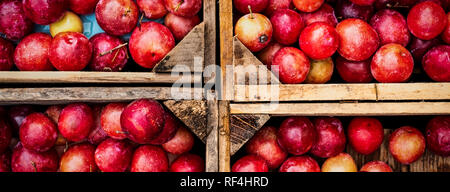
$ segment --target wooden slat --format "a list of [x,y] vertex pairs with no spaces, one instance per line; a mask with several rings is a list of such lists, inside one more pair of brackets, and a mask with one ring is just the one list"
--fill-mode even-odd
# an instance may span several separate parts
[[422,157],[420,159],[413,163],[409,165],[410,172],[450,172],[450,157],[445,157],[439,156],[428,150],[426,150]]
[[230,104],[230,114],[264,114],[284,116],[360,116],[391,116],[414,115],[439,115],[450,114],[450,102],[402,102],[404,103],[396,102],[389,102],[384,103],[290,103],[268,104]]
[[227,68],[232,67],[233,63],[233,6],[231,0],[219,0],[219,14],[220,36],[220,53],[221,71],[220,84],[216,85],[216,90],[221,91],[217,94],[221,97],[218,98],[223,100],[219,101],[219,172],[230,172],[230,139],[229,110],[229,100],[232,100],[233,96],[232,92],[233,90],[232,86],[233,74],[231,70],[231,78],[227,78]]
[[204,21],[202,23],[193,28],[166,56],[153,68],[153,72],[202,72],[204,64],[204,46],[205,48],[204,39]]
[[371,84],[325,84],[321,85],[307,84],[300,84],[298,85],[235,85],[235,96],[234,101],[239,102],[246,102],[253,101],[251,102],[272,101],[319,101],[364,100],[377,100],[375,85]]
[[274,101],[340,101],[344,100],[351,101],[359,101],[363,100],[372,101],[385,101],[408,100],[450,100],[450,83],[405,83],[401,84],[322,84],[318,85],[314,84],[280,85],[235,85],[235,91],[234,102],[251,102]]
[[205,100],[182,100],[178,101],[172,100],[167,100],[169,101],[164,101],[164,105],[179,119],[188,127],[192,130],[192,131],[202,142],[206,143],[207,131],[207,106]]
[[217,29],[216,25],[217,23],[216,10],[216,5],[217,5],[216,1],[207,0],[203,2],[204,9],[203,12],[203,19],[205,24],[204,29],[205,48],[204,52],[205,56],[204,61],[205,67],[204,74],[204,80],[205,84],[210,84],[214,85],[216,76],[216,68],[217,60],[216,56],[217,52]]
[[193,98],[198,95],[202,95],[203,89],[199,88],[193,88],[179,89],[168,87],[74,87],[70,88],[0,88],[0,104],[58,104],[78,102],[103,102],[130,101],[142,98],[149,98],[158,100],[181,99],[183,98],[187,100]]
[[26,72],[10,71],[8,72],[0,72],[0,83],[165,83],[172,84],[176,82],[179,83],[199,83],[203,80],[199,74],[194,75],[178,76],[167,73],[139,72],[60,72],[56,71],[40,72]]
[[218,109],[218,103],[216,99],[216,95],[214,94],[209,94],[211,95],[207,95],[207,104],[208,108],[207,119],[207,127],[206,150],[206,171],[209,172],[218,172],[219,170],[219,150],[218,145],[219,147],[218,140],[219,135],[218,126],[219,122]]
[[377,84],[378,100],[450,100],[450,83],[403,83],[401,84]]
[[230,155],[234,155],[247,141],[251,139],[256,132],[270,119],[270,115],[231,115],[230,121],[231,131],[230,140],[231,144],[231,148]]

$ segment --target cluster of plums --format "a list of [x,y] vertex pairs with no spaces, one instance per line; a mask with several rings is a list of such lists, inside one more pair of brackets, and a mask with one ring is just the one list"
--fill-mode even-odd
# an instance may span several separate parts
[[84,103],[75,103],[64,106],[60,105],[49,106],[44,113],[36,111],[33,106],[25,105],[14,106],[8,109],[0,108],[0,172],[91,172],[122,172],[126,171],[137,172],[204,172],[205,164],[203,158],[190,152],[194,145],[194,137],[192,133],[157,101],[146,99],[141,99],[130,103],[110,103],[106,105],[94,105],[90,106]]
[[[384,136],[383,126],[378,119],[369,117],[356,117],[351,120],[345,133],[342,123],[338,118],[330,117],[316,117],[312,122],[306,117],[289,117],[282,122],[279,128],[272,126],[266,126],[259,130],[255,135],[246,145],[246,151],[248,155],[236,161],[232,168],[232,172],[266,172],[277,169],[282,172],[358,172],[357,166],[351,156],[344,152],[347,142],[358,154],[368,155],[378,150],[383,142]],[[425,130],[425,136],[416,128],[409,126],[404,126],[397,129],[389,136],[388,144],[390,153],[395,160],[403,164],[410,164],[418,160],[423,154],[426,147],[437,155],[448,157],[450,153],[450,116],[437,116],[429,121]],[[381,161],[370,161],[359,170],[365,172],[393,172],[389,165]],[[314,158],[326,158],[321,167]]]
[[[129,60],[127,45],[134,61],[139,65],[145,68],[151,69],[160,61],[174,48],[176,41],[180,41],[201,21],[198,14],[202,7],[202,0],[69,0],[2,0],[0,4],[0,31],[7,39],[0,37],[0,71],[7,71],[12,69],[14,65],[21,71],[49,71],[55,69],[61,71],[80,71],[88,67],[93,71],[122,71]],[[95,13],[97,23],[106,33],[97,34],[89,39],[83,34],[83,23],[78,15]],[[33,24],[50,25],[50,32],[52,36],[44,33],[33,33]],[[140,13],[149,19],[159,19],[165,17],[164,25],[153,21],[141,22]],[[130,42],[125,43],[120,37],[131,32]],[[12,41],[20,41],[15,49]]]
[[448,5],[448,0],[325,0],[279,0],[234,0],[234,6],[237,11],[238,19],[235,25],[235,35],[250,51],[255,52],[260,60],[270,69],[277,74],[281,82],[286,84],[313,83],[326,83],[331,79],[335,66],[343,81],[351,83],[367,83],[375,80],[382,83],[398,83],[408,81],[413,73],[414,63],[421,65],[425,72],[432,80],[440,82],[450,82],[450,14],[446,12]]

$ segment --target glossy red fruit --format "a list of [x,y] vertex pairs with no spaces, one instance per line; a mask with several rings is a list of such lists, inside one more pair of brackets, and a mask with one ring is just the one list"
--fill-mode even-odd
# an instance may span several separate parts
[[62,156],[60,162],[60,166],[59,170],[62,172],[96,172],[98,168],[96,164],[95,163],[95,152],[96,148],[95,146],[88,143],[83,143],[79,144],[76,144],[72,146],[70,146],[67,150]]
[[146,17],[150,19],[157,19],[162,18],[168,14],[169,13],[165,6],[164,0],[137,0],[136,2],[139,8],[145,15],[145,17]]
[[64,0],[23,0],[23,8],[26,16],[34,22],[34,23],[42,25],[47,25],[52,23],[60,19],[64,14],[67,8],[67,2]]
[[444,30],[441,35],[441,39],[448,44],[450,44],[450,13],[447,13],[447,24]]
[[367,6],[373,5],[372,4],[376,1],[374,0],[349,0],[352,2],[358,5]]
[[133,102],[128,105],[123,111],[120,118],[122,129],[124,132],[128,133],[128,137],[133,141],[140,144],[147,144],[150,142],[160,134],[164,126],[165,117],[164,116],[165,112],[164,109],[159,102],[153,100],[145,99],[141,99]]
[[232,167],[232,172],[268,172],[269,170],[268,166],[265,160],[255,155],[247,155],[235,162]]
[[379,44],[379,40],[377,32],[368,24],[362,20],[358,19],[347,19],[337,24],[336,30],[339,35],[340,45],[338,49],[339,54],[348,60],[355,61],[360,61],[368,59],[378,48]]
[[5,172],[11,172],[11,152],[8,150],[2,153],[0,153],[0,173]]
[[84,69],[89,63],[91,59],[92,53],[92,46],[88,39],[82,34],[77,32],[63,32],[57,34],[52,41],[50,48],[50,61],[55,68],[60,71],[80,71]]
[[165,151],[161,148],[156,146],[148,145],[143,145],[136,149],[133,155],[131,166],[131,172],[167,172],[169,168],[169,164],[167,155]]
[[100,0],[96,6],[95,13],[97,21],[100,27],[107,33],[112,35],[119,36],[124,35],[131,32],[136,26],[139,19],[139,10],[136,4],[133,0]]
[[178,155],[188,152],[191,150],[194,144],[194,137],[192,133],[184,127],[179,127],[174,137],[167,142],[163,144],[162,145],[163,149],[168,152],[173,154]]
[[274,12],[270,20],[272,24],[273,30],[273,38],[279,43],[285,45],[289,45],[293,44],[298,41],[300,34],[305,26],[304,22],[301,16],[296,12],[292,10],[288,9],[282,9]]
[[304,117],[289,117],[283,121],[278,131],[277,136],[278,142],[282,148],[283,148],[289,153],[295,155],[301,155],[309,151],[317,140],[317,133],[314,126],[308,118]]
[[[115,72],[120,71],[124,68],[128,61],[127,48],[124,43],[120,38],[103,33],[100,33],[95,35],[89,40],[92,45],[93,49],[92,59],[89,65],[89,68],[94,71],[111,71]],[[108,51],[118,47],[122,47],[109,53]]]
[[410,38],[410,33],[409,33],[405,18],[398,12],[390,9],[385,9],[378,12],[374,15],[370,21],[371,26],[376,30],[379,36],[381,45],[384,45],[390,43],[396,43],[401,45],[405,47],[408,45]]
[[94,127],[94,119],[92,109],[87,105],[83,103],[75,103],[66,106],[61,112],[58,122],[58,128],[60,132],[67,140],[75,142],[81,141],[87,138],[91,131]]
[[123,111],[127,106],[127,104],[125,103],[110,103],[103,108],[100,119],[101,119],[101,126],[102,128],[108,136],[114,139],[121,140],[127,138],[127,135],[122,128],[120,118]]
[[102,128],[101,125],[101,114],[103,107],[102,105],[94,105],[93,107],[92,105],[92,110],[94,117],[94,127],[90,133],[87,139],[90,144],[96,145],[100,144],[100,143],[109,137]]
[[409,45],[408,48],[409,49],[414,59],[417,64],[421,63],[424,55],[432,48],[442,43],[438,38],[435,38],[431,40],[422,40],[413,36]]
[[0,117],[0,154],[1,154],[9,147],[12,137],[12,129],[9,123],[6,118],[2,117]]
[[165,121],[164,126],[160,134],[157,136],[152,140],[149,143],[153,145],[161,145],[167,142],[173,138],[177,132],[180,126],[181,127],[182,126],[181,122],[178,121],[171,113],[166,111],[164,117],[165,115]]
[[21,143],[20,143],[14,148],[11,160],[11,167],[13,172],[56,172],[58,168],[59,157],[54,149],[50,150],[46,152],[36,152],[27,149],[23,147]]
[[362,169],[361,167],[360,172],[393,172],[389,165],[382,161],[371,161],[362,166]]
[[417,129],[413,127],[409,126],[404,126],[397,129],[390,135],[389,140],[389,152],[391,153],[395,160],[403,164],[410,164],[416,161],[421,157],[425,150],[425,139],[421,132]]
[[261,51],[259,52],[258,57],[261,62],[266,65],[268,69],[271,69],[272,61],[276,53],[281,49],[285,47],[285,46],[280,44],[276,42],[271,42],[268,46]]
[[349,154],[345,153],[341,153],[336,156],[332,157],[331,157],[325,160],[326,161],[322,164],[321,171],[324,172],[357,172],[357,166],[354,160]]
[[47,151],[52,148],[55,144],[57,137],[58,137],[57,128],[54,122],[49,118],[45,115],[41,113],[32,113],[26,117],[22,124],[20,128],[19,136],[23,146],[28,149],[38,152],[43,152]]
[[254,14],[249,14],[245,15],[238,20],[235,26],[235,34],[240,41],[252,52],[257,52],[265,48],[270,42],[272,38],[273,32],[273,28],[270,20],[266,16],[256,13],[252,13]]
[[282,83],[289,84],[297,84],[301,83],[305,80],[310,69],[310,62],[307,56],[303,52],[296,48],[290,47],[286,47],[279,50],[275,55],[272,61],[271,69],[277,74]]
[[[293,5],[292,0],[268,0],[268,5],[264,12],[264,14],[268,16],[269,17],[271,17],[273,13],[277,10],[284,9],[288,9],[293,8]],[[253,12],[253,7],[252,10]]]
[[310,66],[310,70],[305,81],[305,83],[310,84],[324,84],[331,80],[333,73],[334,69],[334,65],[333,61],[331,57],[328,58],[320,60],[311,60]]
[[325,59],[332,56],[335,53],[339,46],[339,36],[334,27],[333,26],[323,22],[317,22],[307,26],[301,33],[299,41],[299,44],[302,51],[311,58],[317,60]]
[[164,0],[165,2],[166,9],[170,12],[178,16],[187,17],[191,17],[195,15],[201,10],[202,4],[202,0]]
[[424,40],[428,40],[432,39],[436,37],[443,31],[447,24],[447,17],[445,12],[442,7],[435,3],[430,1],[426,1],[416,5],[409,11],[407,19],[408,28],[413,35],[419,38]]
[[49,54],[50,48],[52,41],[52,37],[44,33],[34,33],[24,38],[17,46],[15,50],[14,56],[14,60],[15,64],[19,70],[24,71],[46,71],[53,70],[53,67],[49,60]]
[[9,41],[1,37],[0,38],[0,71],[7,71],[11,70],[14,64],[14,45]]
[[282,149],[278,143],[277,138],[277,128],[271,126],[267,126],[260,129],[247,144],[246,149],[247,153],[256,155],[266,160],[268,164],[269,168],[274,169],[280,166],[284,161],[287,157],[288,154]]
[[23,121],[27,116],[35,111],[33,107],[34,106],[28,105],[15,105],[17,106],[13,106],[9,109],[8,113],[12,128],[14,133],[18,133],[19,131],[19,129]]
[[382,143],[384,136],[384,132],[383,127],[379,120],[374,118],[362,117],[355,117],[350,123],[347,130],[347,134],[349,143],[355,151],[359,153],[364,155],[368,155],[372,153],[378,149]]
[[370,68],[371,59],[366,60],[362,61],[351,61],[347,60],[341,56],[336,57],[336,67],[339,74],[341,78],[345,81],[349,83],[370,83],[373,79]]
[[184,154],[180,156],[174,161],[172,163],[169,170],[171,172],[204,172],[205,170],[205,165],[204,161],[200,156],[192,154]]
[[429,51],[427,52],[423,58],[422,65],[425,71],[429,77],[435,81],[442,82],[450,82],[450,46],[448,45],[441,45],[433,48]]
[[99,144],[95,151],[95,162],[99,169],[103,172],[125,172],[130,166],[132,158],[133,152],[133,148],[131,144],[126,141],[119,140],[115,140],[111,138],[109,138]]
[[100,0],[69,0],[69,6],[72,11],[78,14],[83,15],[87,14],[94,13],[95,9],[96,6],[99,1]]
[[315,11],[320,8],[320,7],[324,2],[324,0],[293,0],[293,3],[295,7],[299,10],[303,12],[311,12]]
[[434,152],[435,153],[441,156],[448,157],[450,154],[450,116],[437,116],[428,122],[426,129],[426,138],[427,148]]
[[346,144],[346,137],[344,131],[343,126],[340,120],[336,118],[330,117],[320,117],[313,120],[314,126],[316,130],[317,134],[317,141],[313,145],[310,152],[315,156],[322,158],[327,158],[335,156],[344,151]]
[[325,3],[324,3],[319,9],[313,12],[309,13],[303,12],[301,15],[306,25],[307,26],[313,23],[318,22],[324,22],[329,24],[334,27],[337,25],[338,21],[335,15],[335,12],[333,8],[329,4]]
[[369,20],[372,16],[374,12],[374,8],[371,6],[362,6],[355,4],[348,0],[338,0],[337,3],[335,10],[337,16],[342,18],[342,20],[348,19],[351,18],[355,18],[363,20],[367,22],[369,21]]
[[402,46],[398,44],[394,44],[390,43],[383,46],[378,50],[372,59],[371,66],[371,70],[372,74],[376,80],[382,83],[399,83],[407,81],[411,75],[413,71],[414,65],[414,61],[412,56],[408,50]]
[[172,34],[168,28],[158,23],[154,22],[143,22],[141,26],[135,29],[132,34],[129,41],[129,47],[131,55],[137,64],[143,67],[151,69],[169,53],[175,46],[175,40]]
[[318,164],[314,159],[310,157],[305,155],[306,156],[296,156],[288,158],[281,166],[279,170],[279,172],[320,172],[320,168]]
[[21,39],[27,35],[27,34],[31,33],[33,28],[33,24],[31,20],[27,18],[23,10],[23,5],[21,1],[13,0],[5,0],[0,3],[0,32],[5,34],[6,38],[13,40],[17,40]]
[[165,18],[164,24],[168,27],[177,41],[181,41],[191,30],[201,22],[199,17],[197,15],[190,17],[183,17],[177,16],[171,13],[169,13]]
[[258,13],[262,12],[267,8],[269,4],[269,0],[233,0],[234,7],[240,12],[244,14],[246,14],[250,13],[249,7],[250,7],[252,12],[254,13]]

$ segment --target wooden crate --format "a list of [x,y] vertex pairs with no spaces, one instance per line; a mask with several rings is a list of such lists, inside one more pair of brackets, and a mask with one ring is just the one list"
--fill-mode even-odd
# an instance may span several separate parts
[[[367,103],[355,102],[353,103],[282,103],[278,104],[258,103],[234,103],[230,104],[230,120],[229,124],[230,128],[229,155],[232,156],[241,149],[244,145],[271,117],[282,116],[384,116],[413,116],[450,115],[450,102],[376,102]],[[431,172],[442,171],[446,172],[450,171],[450,157],[445,158],[438,156],[427,150],[421,159],[410,165],[402,165],[395,161],[388,151],[387,138],[396,126],[392,129],[386,129],[384,142],[379,150],[368,156],[359,155],[350,148],[352,147],[347,147],[347,153],[351,154],[358,166],[359,167],[372,160],[380,160],[386,162],[392,167],[394,171],[411,172]],[[221,163],[220,167],[230,167],[230,161]]]
[[[124,102],[130,102],[137,99],[145,98],[158,100],[191,130],[206,146],[206,152],[205,156],[206,166],[206,171],[211,172],[218,172],[218,146],[217,142],[218,138],[218,108],[217,101],[213,99],[207,100],[203,97],[203,88],[196,88],[174,91],[167,87],[122,87],[118,88],[104,87],[75,87],[73,88],[0,88],[0,105],[6,105],[29,104],[38,105],[67,104],[76,102],[97,103]],[[188,96],[200,95],[200,99],[178,100],[179,95]],[[215,98],[210,93],[209,98]]]
[[[216,51],[215,47],[216,9],[216,4],[212,1],[203,1],[203,22],[198,25],[181,41],[151,70],[139,72],[89,72],[85,71],[75,72],[50,71],[42,72],[0,71],[0,84],[11,83],[62,83],[66,84],[73,83],[134,83],[157,84],[167,84],[191,82],[196,83],[201,83],[203,70],[207,65],[216,64],[210,59],[215,57]],[[191,76],[183,75],[184,79],[180,76],[171,76],[171,72],[182,73],[190,72]],[[178,65],[182,65],[187,67],[179,68],[173,68]]]

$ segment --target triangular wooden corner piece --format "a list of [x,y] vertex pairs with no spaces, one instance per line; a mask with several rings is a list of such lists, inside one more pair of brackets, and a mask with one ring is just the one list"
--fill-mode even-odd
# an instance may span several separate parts
[[230,154],[232,155],[236,153],[248,140],[252,138],[257,131],[270,119],[270,115],[231,115],[230,126],[230,133],[231,131],[230,139],[231,145]]
[[186,37],[177,44],[153,69],[153,72],[202,72],[204,64],[204,21],[191,30]]
[[206,101],[200,100],[183,100],[181,101],[169,100],[164,102],[164,105],[179,119],[188,127],[190,128],[193,133],[205,143],[207,135],[207,105]]
[[241,85],[270,84],[280,84],[279,79],[256,57],[254,55],[249,49],[245,47],[240,40],[236,37],[234,37],[233,44],[234,50],[233,61],[235,80],[235,84]]

